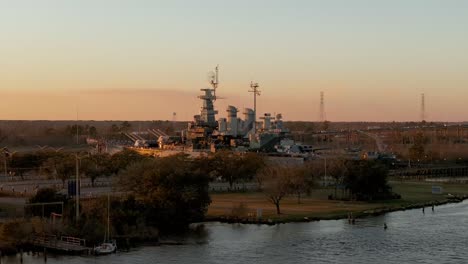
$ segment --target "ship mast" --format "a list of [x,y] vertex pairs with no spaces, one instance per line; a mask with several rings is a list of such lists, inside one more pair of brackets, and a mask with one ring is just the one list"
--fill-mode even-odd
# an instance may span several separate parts
[[200,119],[204,126],[215,128],[218,125],[215,119],[215,115],[219,113],[214,108],[214,102],[217,98],[216,94],[216,90],[219,84],[219,69],[218,71],[219,66],[216,66],[214,72],[212,71],[208,73],[208,78],[210,85],[211,83],[212,88],[201,89],[205,94],[197,97],[203,100],[203,107],[201,108]]
[[210,78],[210,82],[213,88],[213,93],[214,99],[213,98],[214,102],[217,98],[216,97],[216,90],[218,86],[219,82],[219,66],[218,64],[215,68],[215,72],[211,72],[209,78]]
[[253,130],[255,134],[256,132],[256,118],[257,114],[256,105],[256,97],[259,96],[260,96],[261,92],[258,88],[259,88],[259,84],[252,81],[251,82],[250,87],[252,88],[248,91],[252,93],[253,93],[254,99],[254,115]]

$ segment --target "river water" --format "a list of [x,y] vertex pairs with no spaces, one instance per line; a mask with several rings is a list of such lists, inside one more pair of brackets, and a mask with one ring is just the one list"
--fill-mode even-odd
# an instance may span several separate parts
[[[222,264],[237,263],[266,263],[270,264],[283,263],[468,263],[468,202],[453,204],[436,207],[434,213],[430,208],[426,208],[424,213],[419,209],[389,213],[385,215],[357,220],[353,226],[345,220],[335,220],[305,223],[295,223],[272,226],[211,223],[205,224],[205,235],[187,238],[186,245],[143,247],[134,250],[101,257],[81,257],[73,256],[49,257],[47,263],[83,264],[88,263],[110,264],[117,263],[218,263]],[[23,263],[44,263],[42,256],[25,255]],[[2,263],[19,263],[19,259],[13,257],[7,258],[3,257]],[[388,224],[388,229],[384,231],[383,224]]]

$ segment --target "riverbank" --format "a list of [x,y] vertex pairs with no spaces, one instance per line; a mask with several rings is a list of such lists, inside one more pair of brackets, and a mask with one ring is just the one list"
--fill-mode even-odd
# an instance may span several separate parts
[[[459,202],[468,198],[468,185],[460,184],[440,184],[445,193],[440,195],[430,193],[433,184],[424,182],[391,182],[393,190],[401,195],[402,199],[397,200],[366,202],[328,200],[328,194],[334,193],[334,189],[322,189],[316,190],[309,196],[301,198],[300,204],[294,196],[285,198],[281,203],[282,214],[277,215],[274,205],[268,202],[267,197],[262,193],[251,192],[243,193],[219,193],[211,194],[212,201],[205,220],[228,223],[265,224],[271,225],[280,223],[299,222],[306,222],[324,220],[346,219],[351,211],[354,217],[359,218],[384,214],[389,212],[400,211],[425,207],[435,206],[454,202]],[[0,249],[4,255],[7,251],[13,254],[16,250],[15,243],[6,244],[4,240],[0,239]],[[261,219],[256,219],[257,209],[261,209],[262,215]],[[0,222],[0,232],[3,229]]]
[[[322,189],[314,191],[310,196],[301,198],[301,202],[299,204],[296,197],[286,197],[281,203],[281,214],[277,216],[275,206],[267,201],[267,197],[260,193],[212,194],[212,203],[209,208],[206,219],[208,221],[216,221],[228,223],[276,224],[278,223],[301,222],[324,220],[346,219],[351,212],[354,217],[358,218],[378,215],[390,212],[435,206],[453,202],[459,202],[468,198],[468,185],[446,183],[437,185],[442,187],[444,194],[432,194],[432,183],[420,182],[390,182],[394,191],[403,197],[397,200],[362,202],[350,201],[328,200],[328,195],[335,191],[331,189]],[[259,220],[256,216],[259,209],[263,216]]]
[[[427,208],[424,215],[420,209],[392,213],[380,216],[358,219],[354,225],[348,224],[346,220],[336,221],[319,221],[306,223],[283,224],[274,226],[227,224],[215,222],[193,225],[203,227],[205,236],[189,236],[173,240],[185,242],[181,245],[156,246],[157,244],[140,244],[134,249],[105,256],[77,256],[49,255],[48,263],[65,263],[84,264],[88,263],[103,264],[132,263],[171,263],[190,264],[198,260],[208,263],[233,263],[254,262],[260,264],[306,263],[375,263],[384,264],[407,263],[447,263],[451,262],[468,263],[468,256],[466,252],[466,235],[468,228],[465,222],[468,216],[468,201],[461,203],[437,207],[434,212]],[[38,264],[44,263],[42,254],[27,254],[25,251],[23,263]],[[19,256],[4,257],[1,263],[21,263]],[[384,223],[388,225],[387,229],[383,229]]]

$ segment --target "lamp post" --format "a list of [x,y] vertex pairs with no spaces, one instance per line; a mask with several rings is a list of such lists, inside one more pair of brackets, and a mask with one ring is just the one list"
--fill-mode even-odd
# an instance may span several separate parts
[[[36,145],[37,149],[38,148],[37,152],[44,153],[47,149],[50,146],[46,145]],[[39,165],[39,170],[38,175],[35,175],[39,177],[40,177],[42,172],[42,165]]]
[[326,186],[328,186],[327,168],[327,160],[326,156],[319,156],[320,158],[324,160],[324,174],[323,178],[324,182],[323,184]]
[[3,155],[4,167],[4,175],[6,178],[8,174],[7,167],[7,159],[9,155],[9,151],[7,147],[6,146],[2,148]]
[[75,155],[76,159],[76,181],[75,185],[76,191],[75,195],[76,203],[75,207],[76,211],[76,221],[80,220],[79,219],[79,169],[78,158],[78,154]]
[[89,155],[88,154],[80,156],[79,157],[78,153],[75,153],[76,169],[76,177],[75,192],[76,190],[75,199],[75,213],[76,221],[80,220],[79,219],[79,208],[80,198],[79,189],[80,185],[79,174],[79,160],[80,160],[85,157]]
[[[55,157],[53,161],[54,163],[54,187],[57,183],[57,177],[56,162]],[[56,154],[60,152],[64,149],[64,147],[60,147],[56,148],[52,147],[48,147],[53,150]]]
[[328,182],[327,171],[327,160],[326,156],[323,157],[324,161],[324,176],[326,184],[326,186],[328,186]]
[[4,174],[6,178],[7,176],[7,158],[8,152],[6,148],[3,148],[3,152],[4,168]]

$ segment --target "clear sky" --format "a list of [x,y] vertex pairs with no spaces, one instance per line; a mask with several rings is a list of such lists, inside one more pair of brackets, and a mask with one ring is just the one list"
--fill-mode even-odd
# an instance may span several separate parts
[[253,101],[248,92],[250,80],[258,81],[263,92],[258,102],[260,112],[283,113],[285,120],[317,120],[319,116],[319,93],[325,91],[326,118],[332,121],[402,121],[419,119],[420,93],[426,93],[427,120],[456,121],[468,120],[468,0],[324,0],[320,1],[306,0],[188,0],[184,1],[172,0],[0,0],[0,119],[75,119],[77,107],[80,119],[110,120],[140,120],[171,119],[174,111],[178,120],[188,120],[199,111],[200,102],[196,97],[200,89],[208,86],[207,73],[219,63],[221,72],[219,94],[226,98],[215,103],[222,117],[227,106],[251,107]]

